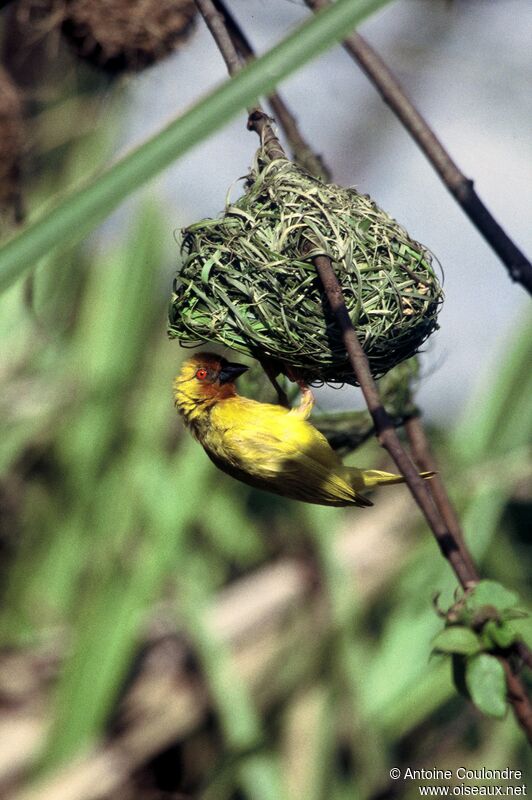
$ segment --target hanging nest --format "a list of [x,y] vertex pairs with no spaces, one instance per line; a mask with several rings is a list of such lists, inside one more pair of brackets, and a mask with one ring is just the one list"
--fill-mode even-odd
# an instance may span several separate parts
[[112,75],[139,71],[158,61],[177,49],[190,34],[196,14],[195,0],[19,0],[18,21],[34,34],[40,32],[42,36],[59,28],[79,57]]
[[166,56],[178,47],[189,35],[196,12],[194,0],[125,0],[70,0],[62,28],[63,32],[75,47],[79,55],[110,72],[138,71]]
[[259,150],[243,196],[234,203],[228,203],[222,218],[202,220],[184,230],[182,249],[185,258],[175,282],[169,317],[169,335],[178,339],[184,346],[195,346],[206,341],[220,343],[232,349],[256,357],[271,359],[284,371],[296,372],[307,381],[354,382],[341,335],[324,295],[311,257],[322,254],[330,257],[344,293],[347,307],[375,377],[383,376],[389,369],[415,354],[429,335],[435,330],[442,293],[428,250],[415,241],[368,197],[355,190],[321,182],[283,158],[270,161]]

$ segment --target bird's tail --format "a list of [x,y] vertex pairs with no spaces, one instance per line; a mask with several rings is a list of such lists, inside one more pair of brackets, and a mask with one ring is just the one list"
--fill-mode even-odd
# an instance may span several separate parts
[[[348,474],[351,485],[357,492],[372,488],[381,485],[390,485],[404,483],[405,479],[403,476],[378,470],[361,470],[353,467],[348,469]],[[428,479],[434,476],[435,472],[430,471],[418,473],[421,478]]]

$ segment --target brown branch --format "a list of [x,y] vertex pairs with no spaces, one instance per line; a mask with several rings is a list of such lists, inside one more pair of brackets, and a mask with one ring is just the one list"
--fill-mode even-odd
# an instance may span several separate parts
[[447,528],[458,544],[464,561],[467,565],[471,582],[479,581],[480,577],[471,555],[466,545],[462,529],[455,509],[450,499],[434,458],[420,416],[409,417],[405,424],[405,428],[411,451],[416,464],[420,470],[437,472],[428,484],[435,504]]
[[[473,181],[464,175],[445,149],[426,121],[408,97],[400,84],[386,64],[360,34],[354,33],[344,39],[343,46],[369,78],[385,102],[392,110],[423,152],[448,189],[466,214],[506,267],[511,278],[532,294],[532,264],[512,240],[493,216],[476,192]],[[329,0],[306,0],[307,5],[314,11],[330,6]]]
[[[420,477],[418,471],[401,443],[393,422],[382,403],[376,383],[371,373],[368,361],[350,318],[341,287],[336,276],[329,257],[321,255],[312,259],[322,283],[328,302],[337,322],[356,379],[359,384],[374,423],[377,439],[388,452],[404,477],[411,493],[423,514],[444,556],[449,562],[463,588],[467,589],[478,580],[477,572],[467,551],[461,535],[458,539],[439,511],[427,482]],[[240,68],[238,53],[225,27],[223,18],[216,10],[212,0],[195,0],[211,31],[231,74]],[[504,660],[508,689],[508,698],[513,707],[516,718],[525,731],[528,738],[532,742],[532,706],[519,676],[514,674],[509,663]],[[249,112],[248,129],[255,130],[271,158],[286,158],[284,151],[273,131],[269,119],[259,106]],[[440,493],[440,504],[443,500],[446,515],[451,519],[449,512],[450,502],[445,492],[445,497]]]
[[422,511],[438,543],[443,554],[449,561],[463,588],[468,588],[476,579],[463,555],[463,549],[442,520],[435,505],[428,485],[419,475],[417,470],[401,443],[391,418],[385,409],[380,398],[377,386],[371,373],[368,361],[351,322],[340,285],[333,270],[330,259],[325,256],[317,256],[314,261],[326,293],[327,299],[338,323],[353,371],[362,391],[369,411],[372,417],[379,442],[389,453],[404,477],[418,505]]
[[532,670],[532,652],[528,646],[523,642],[518,642],[515,646],[515,651],[519,657],[530,670]]
[[532,706],[524,688],[521,678],[514,672],[510,663],[507,659],[501,658],[500,660],[503,666],[505,673],[508,692],[508,700],[512,706],[515,716],[521,727],[525,732],[529,743],[532,747]]
[[[194,0],[210,31],[226,64],[228,71],[231,76],[235,75],[243,65],[242,61],[226,26],[224,17],[217,9],[213,0]],[[286,154],[273,130],[270,119],[258,104],[248,109],[248,129],[253,130],[259,135],[262,144],[271,159],[280,158],[286,158]]]
[[[392,420],[383,406],[365,354],[359,341],[349,316],[341,288],[328,257],[318,256],[314,260],[332,310],[338,323],[354,374],[361,388],[374,423],[378,440],[389,453],[403,476],[413,496],[424,515],[443,554],[447,558],[463,588],[466,589],[478,580],[477,571],[465,546],[459,525],[457,538],[454,519],[458,522],[443,485],[440,492],[436,491],[437,501],[426,482],[420,478],[416,468],[402,446]],[[532,707],[520,677],[514,673],[508,659],[502,659],[508,687],[508,699],[512,706],[516,718],[526,735],[532,745]],[[437,507],[438,501],[443,510]]]
[[229,74],[232,76],[241,68],[242,63],[228,30],[223,16],[217,9],[212,0],[195,0],[196,5],[215,41],[219,51],[223,58]]
[[[330,180],[331,174],[322,157],[314,151],[302,134],[297,123],[296,119],[281,96],[276,91],[266,98],[274,113],[275,117],[286,137],[295,162],[312,174],[326,181]],[[223,0],[212,0],[214,7],[223,18],[228,32],[237,51],[244,60],[249,61],[255,59],[255,52],[249,40],[236,19]]]
[[[417,466],[422,470],[435,471],[436,475],[432,478],[429,484],[436,506],[449,530],[460,545],[464,561],[468,563],[471,574],[476,582],[480,580],[480,576],[465,542],[463,531],[455,509],[449,496],[443,481],[437,470],[437,465],[432,453],[420,416],[412,416],[405,422],[405,429],[412,453]],[[522,640],[514,645],[513,650],[528,668],[532,670],[532,652]]]

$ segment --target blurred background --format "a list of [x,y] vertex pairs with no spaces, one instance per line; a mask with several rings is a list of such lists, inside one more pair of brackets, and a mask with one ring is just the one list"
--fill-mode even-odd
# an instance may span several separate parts
[[[32,275],[0,295],[0,534],[2,597],[0,617],[0,795],[11,800],[179,800],[335,800],[418,796],[417,782],[390,781],[389,768],[518,768],[530,774],[531,758],[514,718],[491,722],[454,691],[447,660],[430,656],[430,640],[442,626],[431,604],[435,592],[449,606],[456,584],[404,487],[387,488],[370,511],[315,508],[254,491],[216,471],[174,414],[170,387],[184,352],[166,337],[166,311],[180,252],[176,239],[182,226],[222,211],[229,186],[237,197],[257,144],[242,116],[206,140],[126,203],[84,242],[43,258]],[[411,140],[346,54],[336,47],[295,74],[280,87],[303,131],[330,168],[335,181],[367,192],[438,256],[445,277],[441,329],[425,344],[418,396],[442,470],[482,573],[520,592],[523,608],[531,608],[532,439],[532,321],[526,297],[450,197]],[[67,0],[2,3],[0,97],[0,232],[7,239],[18,223],[38,217],[53,201],[151,135],[226,78],[223,63],[202,22],[183,3],[183,30],[158,49],[155,64],[110,62],[80,34],[89,27],[86,2],[71,2],[79,17],[66,26]],[[498,220],[525,251],[532,252],[531,72],[529,40],[532,6],[524,0],[396,0],[360,29],[388,62]],[[230,6],[259,52],[265,52],[309,15],[303,4],[283,0],[232,0]],[[358,389],[319,391],[321,409],[361,408]],[[371,440],[348,459],[362,466],[390,467]],[[245,391],[263,399],[266,391],[256,367]],[[95,4],[96,14],[108,29],[113,18]]]

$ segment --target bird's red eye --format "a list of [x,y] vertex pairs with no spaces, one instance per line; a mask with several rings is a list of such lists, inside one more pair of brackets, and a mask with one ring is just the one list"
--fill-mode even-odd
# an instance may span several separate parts
[[196,377],[200,380],[204,380],[207,376],[207,370],[204,368],[199,368],[196,373]]

